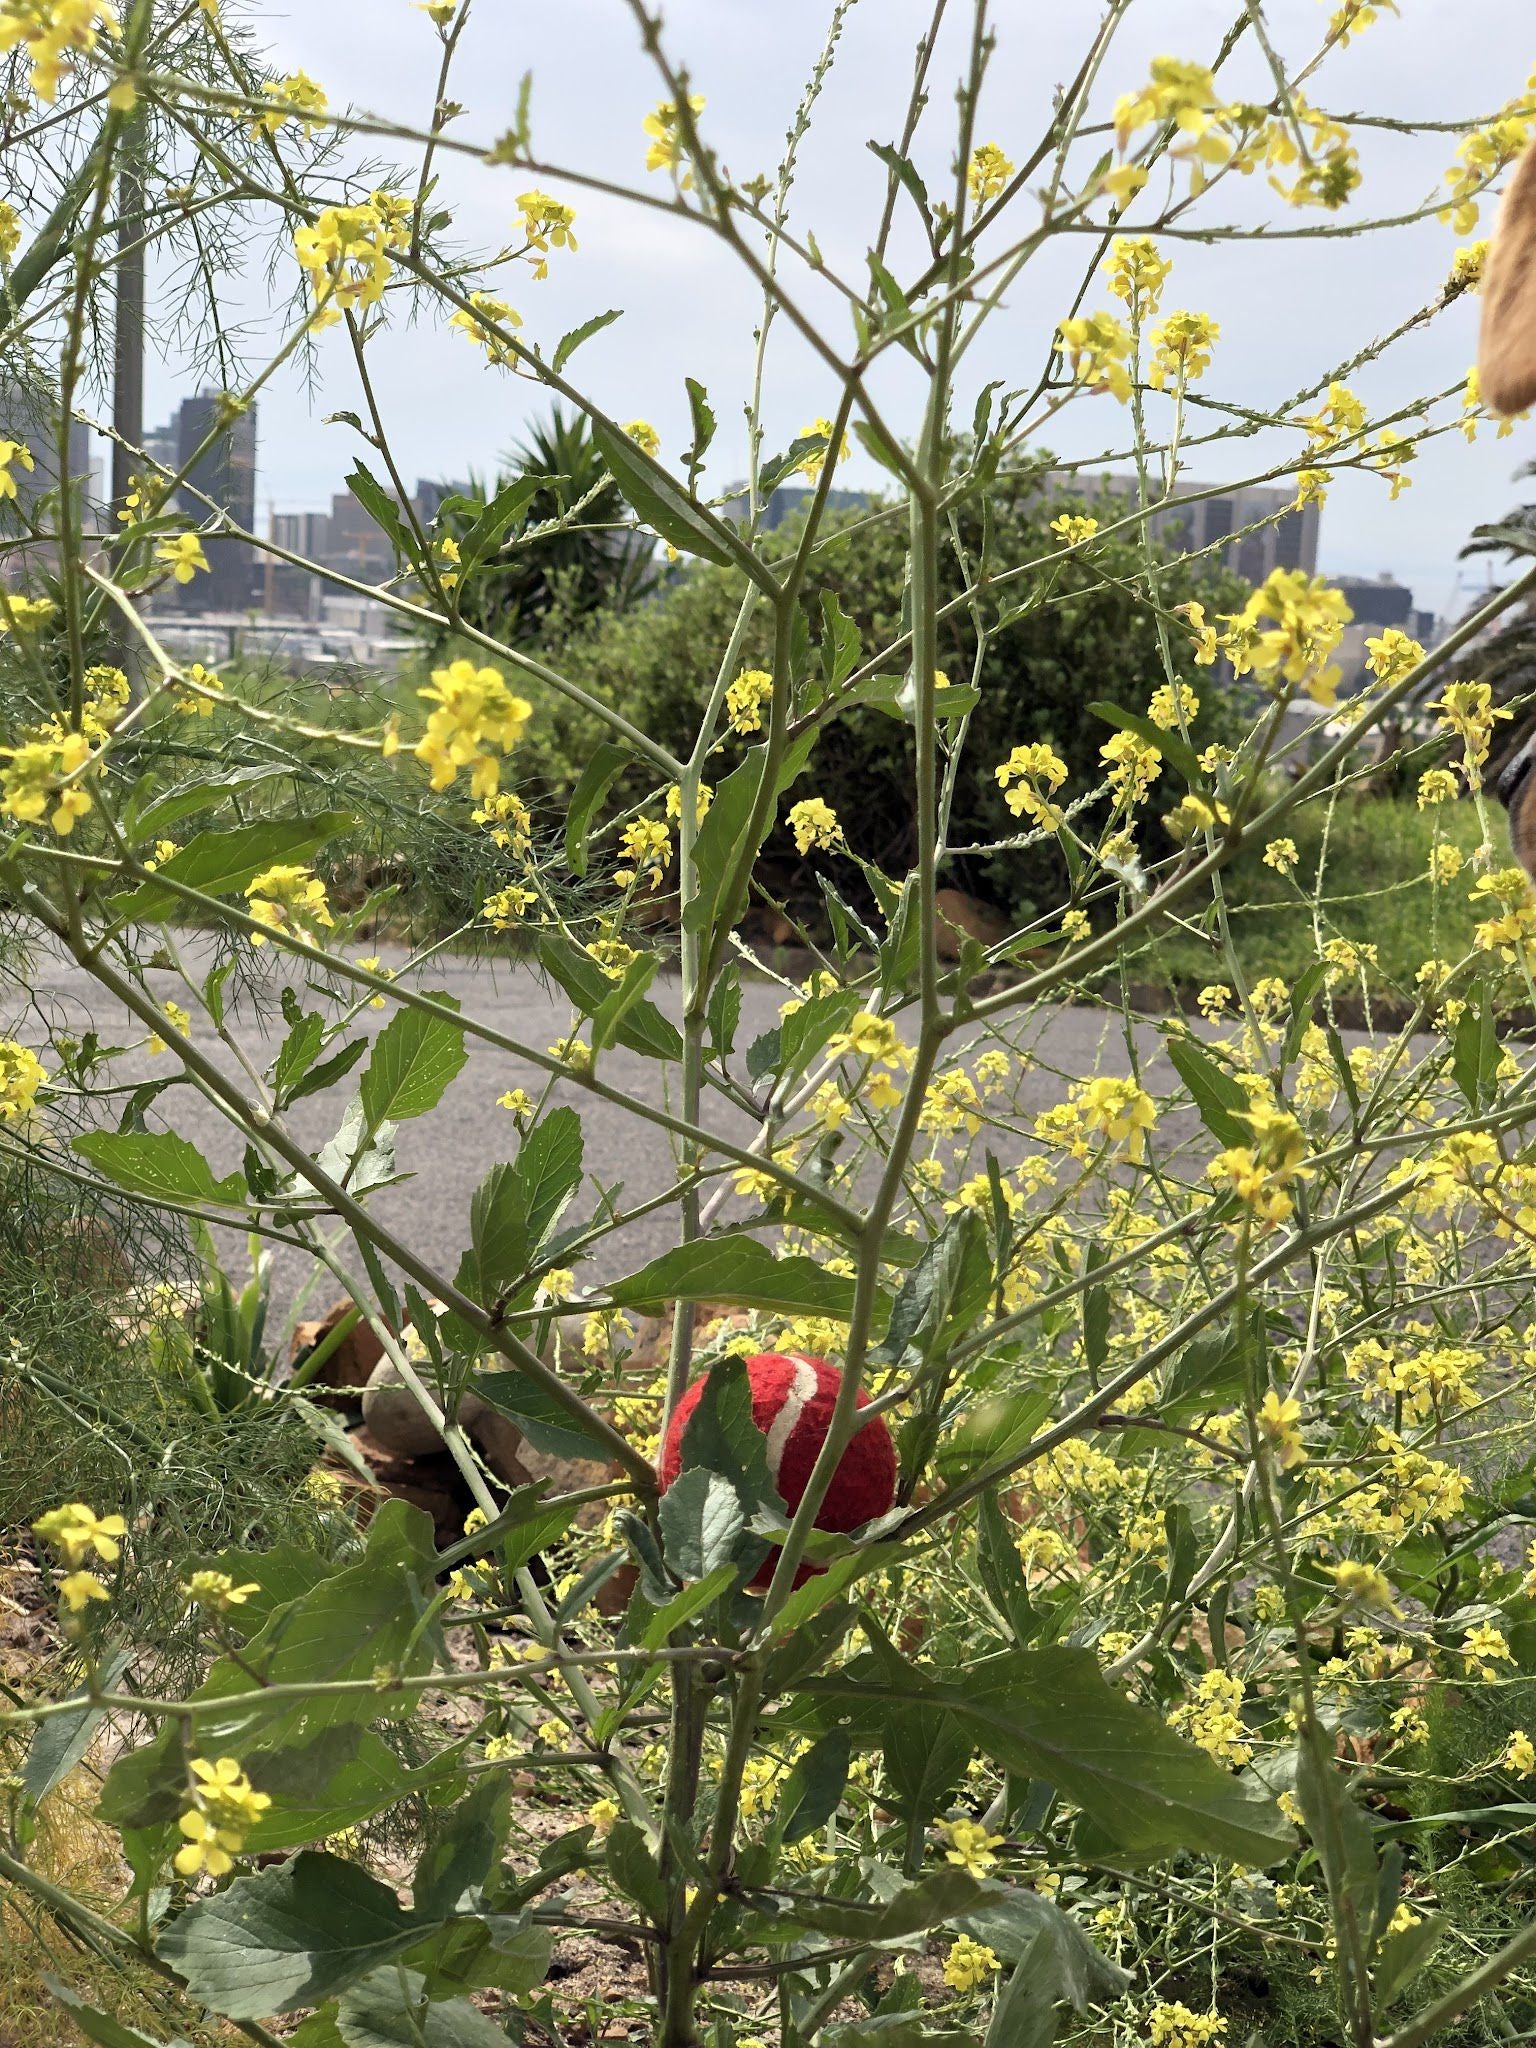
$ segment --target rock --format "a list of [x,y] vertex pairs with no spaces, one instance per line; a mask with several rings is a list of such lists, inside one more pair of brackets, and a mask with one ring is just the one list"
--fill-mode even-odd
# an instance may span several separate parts
[[523,1460],[524,1438],[512,1421],[471,1392],[466,1392],[460,1404],[460,1420],[477,1447],[488,1468],[508,1489],[528,1484],[533,1477]]
[[373,1440],[395,1456],[408,1458],[441,1454],[445,1448],[443,1437],[400,1376],[393,1361],[382,1357],[370,1373],[362,1398],[363,1422]]
[[977,899],[957,889],[945,887],[937,890],[935,896],[937,946],[940,958],[950,962],[959,960],[963,939],[970,936],[986,947],[999,944],[1009,935],[1010,925]]
[[[364,1388],[383,1355],[383,1345],[367,1320],[360,1320],[324,1362],[311,1386],[343,1390]],[[295,1369],[314,1346],[357,1306],[350,1297],[340,1297],[320,1319],[301,1322],[295,1327],[290,1354],[290,1367]]]

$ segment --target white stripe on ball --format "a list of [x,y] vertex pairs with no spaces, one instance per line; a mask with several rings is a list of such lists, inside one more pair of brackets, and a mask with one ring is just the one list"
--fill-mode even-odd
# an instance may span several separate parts
[[777,1485],[784,1453],[807,1404],[818,1391],[818,1379],[814,1366],[803,1356],[794,1359],[794,1375],[782,1405],[774,1417],[767,1436],[767,1462],[773,1482]]

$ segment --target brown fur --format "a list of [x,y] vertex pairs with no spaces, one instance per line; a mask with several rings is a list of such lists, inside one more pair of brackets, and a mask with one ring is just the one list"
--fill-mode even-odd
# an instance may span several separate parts
[[1496,413],[1507,415],[1522,411],[1536,402],[1536,146],[1522,156],[1500,206],[1485,267],[1479,353],[1480,388],[1483,402]]

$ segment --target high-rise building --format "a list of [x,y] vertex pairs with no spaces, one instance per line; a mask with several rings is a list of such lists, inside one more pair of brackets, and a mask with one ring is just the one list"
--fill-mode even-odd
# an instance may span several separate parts
[[[1173,503],[1148,515],[1149,536],[1172,554],[1200,553],[1241,577],[1248,585],[1259,586],[1275,569],[1299,569],[1316,574],[1319,532],[1319,507],[1311,503],[1298,509],[1293,489],[1268,485],[1216,486],[1180,479]],[[1101,479],[1076,478],[1071,484],[1072,491],[1093,499],[1099,493],[1134,504],[1138,485],[1133,478],[1109,475]],[[1065,477],[1047,477],[1046,488],[1065,485]]]
[[[57,505],[44,506],[44,499],[58,492],[60,481],[58,429],[52,393],[10,379],[0,380],[0,438],[23,443],[33,460],[30,471],[18,460],[10,471],[16,486],[15,501],[0,501],[0,540],[12,542],[35,526],[51,532],[57,528]],[[77,498],[80,519],[87,533],[96,529],[101,517],[98,465],[94,462],[92,430],[76,419],[69,429],[67,479]],[[8,549],[3,559],[6,582],[13,585],[22,581],[27,567],[52,566],[56,553],[50,541],[16,550]]]
[[[210,501],[247,532],[255,531],[257,423],[254,404],[229,417],[224,394],[210,388],[182,401],[176,418],[176,463],[188,473],[177,503],[190,520],[206,520]],[[181,588],[191,608],[204,611],[241,611],[260,601],[260,556],[246,541],[212,535],[204,541],[210,573]]]

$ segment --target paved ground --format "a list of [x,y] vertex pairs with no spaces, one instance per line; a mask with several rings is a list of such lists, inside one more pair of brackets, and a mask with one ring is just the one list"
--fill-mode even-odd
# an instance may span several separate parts
[[[472,1038],[467,1063],[433,1114],[399,1128],[398,1164],[412,1179],[375,1197],[379,1215],[424,1258],[451,1275],[466,1240],[471,1194],[491,1166],[515,1153],[517,1129],[495,1098],[513,1086],[538,1087],[541,1077],[530,1065]],[[542,1050],[568,1028],[569,1003],[521,965],[444,960],[423,972],[419,985],[451,992],[465,1009],[509,1036]],[[668,1138],[618,1105],[563,1082],[556,1098],[576,1104],[584,1121],[587,1171],[626,1208],[669,1186],[676,1176]],[[1104,1017],[1086,1010],[1064,1010],[1032,1030],[1025,1053],[1024,1108],[1032,1111],[1059,1097],[1067,1077],[1124,1065],[1123,1053],[1106,1036]],[[33,1018],[19,1018],[0,992],[0,1028],[37,1043],[43,1016],[68,1032],[94,1027],[105,1041],[132,1042],[143,1035],[79,969],[61,961],[39,961],[32,977]],[[178,1086],[161,1095],[155,1109],[166,1124],[195,1142],[220,1173],[238,1166],[242,1142],[212,1107],[190,1087]],[[583,1272],[588,1280],[629,1269],[668,1247],[676,1227],[672,1211],[663,1209],[626,1227]],[[255,1064],[268,1061],[286,1033],[273,991],[247,995],[233,1009],[234,1028]],[[334,1131],[353,1080],[296,1105],[289,1117],[296,1136],[316,1147]],[[602,1057],[601,1078],[626,1093],[654,1100],[660,1076],[657,1064],[617,1047]],[[775,1022],[784,991],[769,981],[746,984],[737,1053]],[[171,1061],[132,1054],[116,1064],[119,1078],[164,1077]],[[278,1249],[279,1298],[290,1301],[302,1275],[300,1255]],[[710,1112],[715,1128],[744,1137],[751,1128],[744,1117],[716,1101]],[[659,1006],[677,1016],[677,984],[662,980],[655,991]],[[364,1011],[364,1028],[375,1030],[388,1020],[384,1013]],[[150,976],[158,994],[177,990],[173,978]]]

